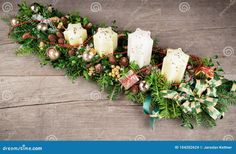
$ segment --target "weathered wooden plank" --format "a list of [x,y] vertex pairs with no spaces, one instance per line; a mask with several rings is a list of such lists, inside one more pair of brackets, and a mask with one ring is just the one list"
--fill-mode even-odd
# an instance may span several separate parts
[[232,107],[229,112],[226,114],[224,119],[218,121],[218,126],[213,129],[208,129],[200,127],[196,129],[192,130],[181,127],[179,120],[161,120],[156,122],[155,130],[152,130],[149,126],[148,121],[148,117],[144,115],[140,106],[113,106],[113,102],[108,105],[101,104],[93,101],[94,102],[86,102],[82,103],[75,102],[64,104],[41,105],[24,107],[11,108],[2,110],[0,108],[0,140],[43,140],[49,136],[53,139],[54,135],[58,140],[133,140],[137,139],[156,140],[223,140],[224,136],[229,135],[236,137],[235,125],[236,126],[235,115],[236,109]]
[[0,92],[1,96],[0,103],[0,108],[11,107],[39,104],[62,103],[74,101],[81,101],[92,100],[101,101],[107,98],[107,94],[105,92],[101,93],[98,88],[96,84],[86,81],[81,78],[74,83],[62,76],[30,76],[28,77],[20,76],[18,77],[0,77]]
[[[189,130],[178,126],[179,120],[164,120],[158,121],[154,131],[149,128],[148,123],[148,118],[143,115],[141,107],[134,104],[128,101],[120,100],[113,102],[109,102],[105,99],[106,93],[97,93],[98,87],[93,83],[79,79],[75,84],[71,84],[69,80],[65,79],[62,72],[54,70],[50,67],[40,67],[36,58],[32,56],[22,57],[16,57],[14,54],[15,44],[11,44],[12,41],[7,38],[7,26],[0,22],[0,52],[0,95],[0,139],[4,140],[13,139],[24,140],[37,139],[44,139],[50,135],[54,135],[60,140],[132,140],[136,139],[159,140],[170,140],[174,139],[183,140],[221,140],[227,135],[231,135],[236,138],[235,125],[235,108],[231,108],[223,120],[218,121],[218,127],[209,130],[201,128],[194,130]],[[60,0],[53,0],[55,7],[66,12],[80,11],[82,15],[88,16],[92,21],[97,23],[106,22],[111,23],[115,18],[122,29],[126,28],[132,30],[138,27],[151,31],[153,36],[159,38],[161,46],[174,48],[181,47],[186,51],[195,54],[203,56],[209,56],[217,54],[220,56],[220,61],[227,74],[227,78],[236,79],[235,58],[235,54],[228,57],[224,57],[223,50],[226,47],[232,47],[235,51],[236,20],[232,20],[236,16],[235,5],[230,5],[230,0],[226,1],[218,0],[204,0],[188,1],[191,9],[185,13],[179,12],[179,5],[181,1],[168,0],[164,1],[137,0],[127,1],[123,0],[119,1],[114,0],[108,1],[97,0],[101,3],[102,10],[96,13],[92,12],[90,8],[93,1],[82,1],[70,0],[66,1]],[[16,11],[16,1],[10,0],[15,8],[9,13],[13,16]],[[1,8],[0,15],[8,14],[3,13]],[[51,3],[44,0],[39,2]],[[27,2],[35,2],[33,0]],[[225,10],[229,5],[231,6]]]
[[64,72],[62,71],[56,70],[49,66],[41,66],[39,61],[36,56],[32,55],[26,56],[18,56],[15,54],[15,50],[19,47],[19,45],[13,44],[6,44],[4,45],[0,45],[0,60],[1,58],[0,65],[0,75],[13,75],[20,76],[31,75],[35,76],[46,75],[64,75]]

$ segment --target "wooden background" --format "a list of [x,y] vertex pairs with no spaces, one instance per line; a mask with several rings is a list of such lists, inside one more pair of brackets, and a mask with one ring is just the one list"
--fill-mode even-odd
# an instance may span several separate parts
[[[112,102],[106,99],[106,93],[99,93],[98,88],[95,83],[87,82],[80,78],[76,83],[72,84],[71,81],[64,77],[63,72],[55,70],[48,66],[40,67],[38,60],[34,56],[17,57],[14,52],[18,45],[7,38],[8,28],[1,20],[0,25],[0,119],[0,140],[43,140],[47,139],[52,140],[219,140],[236,138],[236,108],[232,107],[222,120],[218,120],[218,127],[211,129],[199,127],[193,130],[182,128],[179,120],[163,120],[157,121],[154,130],[149,127],[148,118],[142,113],[142,107],[132,103],[121,97],[119,100]],[[92,0],[45,0],[37,2],[51,3],[60,10],[67,12],[80,11],[82,16],[87,15],[93,22],[100,23],[111,23],[115,18],[120,27],[125,29],[134,30],[138,27],[147,30],[151,30],[153,38],[158,38],[162,47],[167,47],[176,48],[181,47],[187,52],[201,56],[211,56],[218,54],[226,76],[231,79],[236,79],[236,60],[234,50],[236,50],[236,0],[186,0],[188,5],[183,6],[182,0],[98,0],[101,6],[95,7]],[[0,5],[3,6],[7,2],[11,2],[13,8],[9,13],[1,9],[0,16],[12,15],[16,14],[17,8],[17,3],[21,0],[1,0]],[[92,12],[100,9],[98,12]],[[27,1],[31,3],[34,1]]]

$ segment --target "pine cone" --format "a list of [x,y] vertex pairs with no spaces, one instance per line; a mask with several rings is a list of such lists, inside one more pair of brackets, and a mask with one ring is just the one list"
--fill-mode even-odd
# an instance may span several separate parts
[[109,62],[111,65],[115,65],[117,62],[116,63],[116,58],[114,56],[110,56],[109,58]]
[[76,53],[74,49],[72,49],[68,51],[68,54],[70,57],[75,56]]
[[130,90],[133,94],[137,94],[139,91],[139,85],[133,85]]
[[57,37],[62,38],[64,38],[64,36],[62,32],[59,31],[56,33]]
[[103,71],[103,67],[102,64],[98,63],[100,64],[95,65],[95,72],[97,73],[101,73]]
[[56,42],[57,40],[57,36],[53,34],[50,34],[49,36],[48,34],[48,38],[50,42]]
[[59,44],[64,44],[65,40],[63,38],[59,38],[58,41]]
[[129,63],[128,58],[124,57],[122,57],[119,62],[120,65],[125,67],[129,65]]
[[62,18],[61,16],[61,20],[64,26],[67,27],[68,23],[68,21],[67,17],[63,16]]
[[22,37],[23,39],[27,39],[31,37],[31,36],[30,32],[25,32],[27,33],[24,33]]

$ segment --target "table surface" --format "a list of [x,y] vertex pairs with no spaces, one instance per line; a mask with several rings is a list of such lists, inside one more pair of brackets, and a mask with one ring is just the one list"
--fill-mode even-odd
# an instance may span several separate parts
[[[142,107],[131,102],[122,97],[113,102],[109,101],[105,92],[100,93],[98,87],[95,83],[86,81],[80,78],[74,83],[67,79],[62,71],[55,70],[49,66],[40,67],[38,58],[33,56],[17,57],[14,52],[19,46],[9,39],[7,35],[9,29],[1,20],[0,25],[0,93],[2,97],[0,97],[0,140],[86,140],[223,140],[223,138],[232,137],[236,138],[236,107],[231,107],[223,119],[217,121],[218,126],[211,129],[207,129],[200,126],[193,130],[188,129],[180,126],[181,121],[164,119],[156,122],[154,131],[149,126],[148,118],[142,111]],[[219,60],[223,67],[227,78],[232,79],[236,79],[236,58],[235,54],[236,46],[236,0],[186,0],[184,4],[179,0],[98,0],[99,4],[91,0],[86,1],[70,0],[54,0],[44,1],[38,1],[46,4],[51,3],[58,9],[66,12],[80,11],[82,16],[88,16],[92,22],[111,24],[113,20],[117,20],[118,26],[122,29],[134,30],[138,27],[146,30],[150,30],[153,38],[158,38],[160,46],[165,47],[176,48],[180,47],[188,53],[195,54],[201,56],[210,56],[219,55]],[[9,12],[4,12],[1,8],[0,16],[13,15],[17,13],[17,3],[21,0],[7,0],[13,5],[13,10]],[[0,3],[3,7],[5,1],[1,1]],[[27,1],[31,3],[34,1]]]

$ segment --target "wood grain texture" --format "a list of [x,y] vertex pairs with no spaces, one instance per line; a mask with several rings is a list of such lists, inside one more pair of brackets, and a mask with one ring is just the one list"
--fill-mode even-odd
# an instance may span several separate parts
[[[236,122],[235,118],[236,110],[233,106],[223,119],[218,121],[218,126],[213,129],[208,129],[200,127],[194,130],[190,130],[180,127],[180,120],[162,120],[157,122],[154,131],[149,127],[148,118],[142,112],[142,107],[126,100],[122,95],[117,101],[111,102],[106,98],[107,94],[104,92],[100,93],[96,84],[84,80],[80,78],[74,84],[64,76],[63,71],[55,70],[49,66],[40,67],[38,59],[33,56],[18,57],[14,54],[14,50],[19,46],[11,41],[7,36],[8,28],[1,20],[0,25],[0,97],[0,140],[43,140],[50,136],[54,136],[60,140],[133,140],[137,139],[154,140],[221,140],[227,135],[231,135],[236,139]],[[234,20],[236,13],[236,2],[228,0],[186,0],[190,7],[188,11],[184,13],[179,10],[179,6],[182,1],[170,0],[97,0],[101,5],[101,10],[98,12],[91,12],[91,5],[94,0],[70,0],[66,1],[60,0],[50,0],[52,1],[41,0],[40,2],[47,4],[52,2],[55,7],[67,13],[76,11],[80,11],[82,16],[87,15],[92,22],[101,23],[105,22],[111,24],[112,20],[117,20],[118,26],[122,29],[135,30],[136,26],[151,31],[153,38],[158,38],[159,44],[163,47],[170,47],[174,48],[181,47],[187,52],[201,56],[208,56],[219,55],[219,60],[225,70],[226,77],[230,79],[236,79],[236,57],[234,52],[229,56],[224,55],[224,48],[231,47],[236,51],[236,20]],[[17,8],[16,0],[7,0],[13,4],[13,11],[7,13],[0,9],[0,16],[16,15]],[[4,1],[0,3],[3,5]]]

